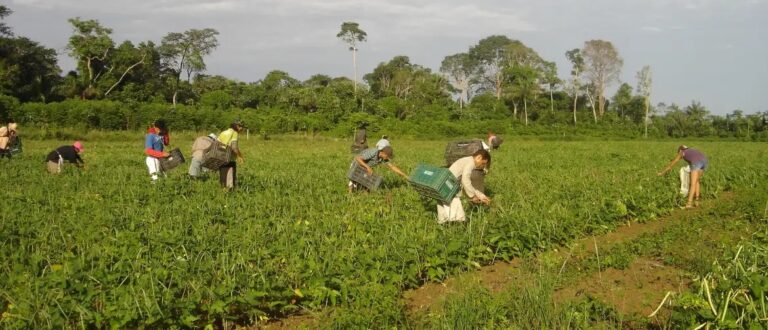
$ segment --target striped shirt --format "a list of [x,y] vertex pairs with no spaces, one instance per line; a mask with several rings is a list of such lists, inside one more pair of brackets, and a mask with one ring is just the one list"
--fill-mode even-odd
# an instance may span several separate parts
[[364,150],[358,154],[364,161],[368,166],[373,167],[380,164],[389,162],[379,157],[379,149],[375,148],[369,148]]

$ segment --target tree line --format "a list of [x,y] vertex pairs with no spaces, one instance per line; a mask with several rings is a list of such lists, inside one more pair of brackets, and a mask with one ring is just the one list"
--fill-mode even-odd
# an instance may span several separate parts
[[[419,129],[427,122],[446,129],[443,134],[476,134],[491,127],[501,132],[533,126],[625,131],[630,130],[635,136],[731,136],[756,139],[766,135],[766,113],[746,114],[737,109],[725,116],[712,115],[699,101],[686,106],[659,104],[651,106],[652,70],[648,65],[637,72],[635,86],[618,81],[624,61],[612,42],[604,40],[588,40],[582,47],[563,52],[571,65],[569,77],[558,77],[556,62],[545,59],[522,42],[502,35],[489,36],[468,47],[467,51],[445,56],[437,73],[401,55],[381,63],[358,81],[357,52],[368,35],[356,22],[343,22],[336,37],[352,51],[353,79],[317,74],[302,82],[277,69],[255,82],[242,82],[222,76],[206,74],[206,59],[218,46],[218,30],[207,28],[168,33],[157,43],[150,41],[116,43],[112,37],[113,30],[92,19],[70,18],[72,32],[65,50],[77,63],[77,68],[63,75],[57,63],[56,51],[27,38],[14,35],[12,28],[0,20],[0,118],[35,125],[81,126],[104,129],[136,129],[151,121],[151,116],[184,116],[182,128],[205,129],[233,116],[246,117],[263,124],[265,132],[313,132],[332,131],[345,134],[361,121],[388,127],[399,127],[401,133]],[[13,14],[9,8],[0,5],[0,18]],[[618,83],[618,89],[612,97],[606,91]]]

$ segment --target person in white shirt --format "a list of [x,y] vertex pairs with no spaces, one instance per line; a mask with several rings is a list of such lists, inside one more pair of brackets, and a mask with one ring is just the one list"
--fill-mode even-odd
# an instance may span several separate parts
[[[484,193],[477,189],[472,185],[471,176],[474,170],[478,169],[483,170],[491,160],[489,151],[482,149],[477,151],[471,156],[461,158],[453,163],[449,168],[452,174],[457,177],[461,184],[461,189],[472,202],[489,205],[491,201]],[[441,224],[448,222],[465,220],[465,213],[460,198],[461,192],[452,199],[451,203],[438,203],[437,207],[438,223]]]

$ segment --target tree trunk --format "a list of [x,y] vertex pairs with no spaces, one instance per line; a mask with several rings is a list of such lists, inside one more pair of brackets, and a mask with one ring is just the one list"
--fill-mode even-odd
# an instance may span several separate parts
[[355,95],[356,95],[357,87],[357,73],[356,54],[357,48],[353,45],[352,47],[353,61],[353,75],[354,73],[353,80],[354,85],[353,90]]
[[518,106],[517,102],[513,101],[513,115],[517,120]]
[[501,74],[500,72],[496,74],[495,89],[497,101],[501,99],[502,87]]
[[574,125],[578,124],[577,123],[577,109],[578,95],[578,91],[575,91],[574,95],[573,110],[573,117]]
[[554,108],[553,93],[553,89],[551,83],[550,85],[550,97],[551,113],[554,113]]
[[645,107],[645,111],[644,130],[644,137],[647,138],[648,132],[649,111],[649,103],[650,101],[648,97],[645,97],[644,103]]
[[600,117],[603,117],[605,112],[605,108],[604,110],[605,104],[604,89],[605,89],[604,85],[601,83],[598,87],[598,95],[599,113]]
[[590,92],[587,89],[587,95],[590,101],[591,106],[593,115],[594,122],[597,123],[597,114],[595,106],[595,101]]
[[523,100],[524,102],[524,108],[525,124],[527,127],[528,123],[528,119],[527,104],[527,100],[524,96]]

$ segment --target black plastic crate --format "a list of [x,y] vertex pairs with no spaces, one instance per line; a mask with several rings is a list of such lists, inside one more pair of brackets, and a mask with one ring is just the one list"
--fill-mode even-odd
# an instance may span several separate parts
[[177,167],[181,164],[185,162],[185,159],[179,148],[176,148],[170,151],[170,156],[163,158],[159,159],[160,166],[162,171],[165,172],[169,171]]
[[446,166],[450,166],[457,160],[464,157],[470,156],[479,150],[483,149],[483,141],[478,139],[473,140],[461,141],[448,143],[445,150],[445,158]]
[[377,189],[381,183],[382,177],[374,173],[368,174],[365,168],[359,165],[356,160],[351,163],[347,178],[351,181],[361,185],[370,191],[373,191]]

